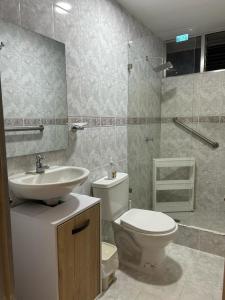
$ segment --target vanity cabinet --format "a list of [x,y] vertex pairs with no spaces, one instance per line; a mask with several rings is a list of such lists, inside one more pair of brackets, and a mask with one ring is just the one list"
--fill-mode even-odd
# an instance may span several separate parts
[[101,264],[100,249],[101,242],[100,227],[100,200],[96,198],[80,195],[71,194],[65,202],[55,207],[49,207],[30,202],[17,206],[11,210],[12,234],[15,280],[17,300],[93,300],[100,294],[101,288],[101,275],[100,268]]
[[99,215],[99,205],[95,205],[94,207],[89,209],[61,225],[57,228],[59,277],[59,290],[60,300],[79,299],[93,300],[99,293],[99,284],[100,247],[99,224],[100,213]]

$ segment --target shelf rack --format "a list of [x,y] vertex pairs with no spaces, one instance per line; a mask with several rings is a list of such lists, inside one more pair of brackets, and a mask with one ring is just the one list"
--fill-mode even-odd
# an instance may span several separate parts
[[[153,159],[153,210],[166,212],[187,211],[194,211],[194,200],[195,178],[195,158],[161,158],[159,159]],[[160,180],[157,175],[160,168],[189,168],[189,179],[182,179]],[[179,190],[189,190],[189,199],[186,201],[167,201],[163,202],[161,201],[159,202],[157,198],[157,191],[177,191]]]

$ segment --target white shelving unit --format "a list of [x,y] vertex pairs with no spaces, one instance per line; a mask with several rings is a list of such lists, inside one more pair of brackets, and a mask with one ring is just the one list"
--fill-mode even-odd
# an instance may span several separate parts
[[[165,212],[190,211],[194,211],[194,200],[195,178],[195,158],[162,158],[160,159],[153,159],[153,210]],[[160,168],[171,168],[175,169],[184,168],[190,168],[189,173],[189,179],[180,179],[162,180],[158,179],[158,172]],[[166,196],[164,202],[160,198],[160,203],[157,198],[157,191],[177,191],[179,190],[184,190],[189,191],[188,196],[189,194],[187,201],[169,200]]]

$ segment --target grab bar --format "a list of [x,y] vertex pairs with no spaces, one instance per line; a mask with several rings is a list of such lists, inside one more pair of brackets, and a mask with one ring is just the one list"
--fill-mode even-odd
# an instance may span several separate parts
[[218,148],[219,147],[219,143],[213,140],[206,137],[197,131],[188,126],[182,122],[176,117],[177,118],[173,118],[173,121],[174,123],[179,125],[184,128],[189,132],[198,137],[202,140],[208,144],[212,147],[214,148]]
[[44,128],[44,126],[42,125],[38,125],[40,126],[21,126],[15,127],[17,126],[10,128],[5,128],[5,132],[11,132],[26,131],[38,131],[43,132]]

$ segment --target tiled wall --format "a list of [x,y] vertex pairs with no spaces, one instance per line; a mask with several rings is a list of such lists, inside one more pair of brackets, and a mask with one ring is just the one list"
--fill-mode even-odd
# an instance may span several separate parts
[[[0,0],[0,16],[4,19],[23,26],[29,29],[60,41],[65,42],[66,46],[68,101],[69,120],[88,120],[91,125],[86,130],[69,134],[69,148],[65,151],[46,153],[46,163],[55,164],[71,164],[86,167],[91,171],[89,180],[78,191],[84,193],[90,193],[90,182],[106,174],[107,167],[111,156],[118,165],[118,170],[127,171],[127,134],[128,80],[128,41],[148,36],[148,40],[153,49],[157,48],[158,42],[149,31],[123,9],[115,1],[103,0],[66,0],[73,6],[69,14],[59,14],[54,9],[54,1],[46,0]],[[8,160],[9,174],[20,171],[27,170],[34,166],[34,156],[28,156],[20,158]],[[137,122],[135,118],[128,122]],[[135,116],[140,120],[141,115]]]
[[[197,224],[190,224],[197,226],[224,232],[224,222],[225,204],[224,200],[225,192],[225,138],[224,133],[225,125],[224,121],[225,109],[225,72],[208,72],[206,73],[167,78],[163,80],[162,92],[163,96],[161,108],[162,117],[161,132],[161,157],[194,157],[196,160],[196,212],[198,213]],[[220,143],[219,148],[213,149],[193,136],[189,134],[179,127],[173,124],[172,117],[182,117],[186,123],[209,137]]]
[[[55,13],[53,0],[0,0],[0,17],[6,20],[47,36],[66,43],[67,74],[69,117],[70,121],[79,120],[89,121],[88,129],[75,133],[69,132],[69,146],[66,151],[46,152],[46,162],[52,165],[59,164],[70,164],[86,167],[91,171],[89,180],[77,191],[83,193],[90,193],[90,182],[106,174],[107,166],[111,156],[116,161],[120,170],[127,171],[127,153],[130,160],[129,171],[134,189],[133,199],[136,206],[149,207],[148,195],[151,191],[144,191],[144,197],[140,196],[142,192],[141,189],[135,194],[136,187],[134,182],[136,174],[141,175],[137,186],[148,186],[149,182],[151,165],[148,170],[141,167],[153,157],[157,157],[159,152],[160,127],[157,122],[160,115],[160,108],[158,101],[159,78],[155,76],[154,72],[147,73],[142,83],[147,83],[150,75],[151,88],[143,90],[151,95],[154,107],[147,107],[139,101],[148,99],[149,94],[145,97],[128,99],[128,95],[132,96],[132,90],[135,86],[132,82],[132,77],[128,79],[127,65],[128,61],[134,63],[134,67],[143,66],[144,73],[147,65],[146,56],[152,58],[154,53],[160,56],[160,43],[151,33],[124,10],[114,0],[67,0],[72,6],[71,12],[63,14]],[[223,175],[225,170],[224,161],[224,141],[223,134],[225,109],[224,92],[225,78],[224,73],[207,73],[164,79],[163,84],[161,150],[161,157],[184,156],[195,156],[197,161],[197,190],[198,208],[204,210],[206,216],[210,211],[224,211],[223,197],[225,188]],[[220,148],[216,150],[211,149],[172,124],[170,118],[175,116],[192,117],[193,115],[197,117],[192,125],[220,142]],[[27,156],[8,160],[9,175],[19,171],[25,171],[34,167],[34,156]],[[134,44],[132,49],[136,49],[128,59],[128,40],[133,40]],[[153,143],[145,144],[144,136],[155,139]],[[110,228],[106,226],[104,230],[104,239],[109,235]],[[130,168],[137,159],[140,170]],[[205,122],[198,122],[199,116],[204,116],[200,119]],[[141,56],[139,63],[136,54]],[[204,118],[211,115],[214,118]],[[141,161],[142,156],[145,161]]]

